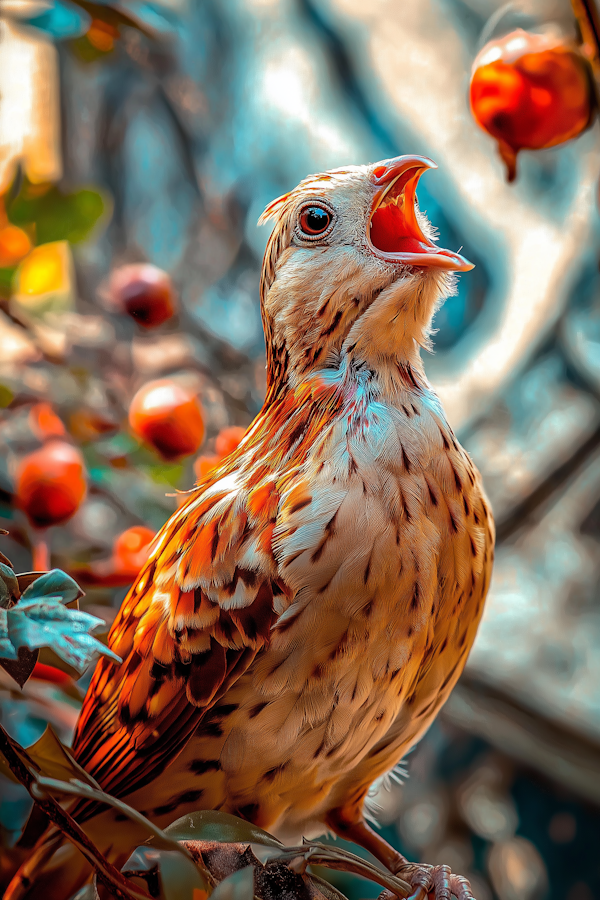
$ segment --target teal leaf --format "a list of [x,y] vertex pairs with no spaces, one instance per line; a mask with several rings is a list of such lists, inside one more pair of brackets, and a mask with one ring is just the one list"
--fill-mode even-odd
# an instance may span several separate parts
[[133,853],[123,867],[122,873],[128,876],[142,879],[148,883],[151,880],[155,882],[157,874],[160,886],[160,900],[193,900],[195,891],[202,891],[208,896],[211,885],[191,859],[179,853],[147,846],[140,846]]
[[103,620],[84,612],[65,607],[60,596],[47,596],[40,598],[27,599],[25,595],[18,604],[6,612],[8,637],[14,648],[23,647],[32,650],[42,647],[51,647],[54,652],[81,674],[98,655],[105,655],[117,662],[121,662],[120,658],[98,640],[90,633],[106,626]]
[[10,660],[18,660],[18,655],[17,650],[12,643],[8,635],[7,610],[4,608],[0,608],[0,658]]
[[64,605],[81,597],[84,593],[71,576],[59,569],[54,569],[37,577],[25,590],[22,595],[21,604],[26,601],[45,598],[57,597]]
[[20,593],[17,578],[12,568],[0,561],[0,607],[7,609],[14,605]]
[[216,841],[224,843],[254,843],[279,848],[283,846],[277,839],[262,829],[233,815],[219,811],[207,810],[201,810],[181,817],[166,828],[165,832],[172,838],[179,841]]
[[254,869],[251,865],[233,873],[223,880],[215,889],[211,895],[211,900],[253,900],[254,896]]
[[0,607],[0,667],[6,671],[18,684],[22,688],[29,678],[37,661],[38,655],[38,650],[30,651],[24,647],[16,648],[11,641],[8,633],[7,610]]

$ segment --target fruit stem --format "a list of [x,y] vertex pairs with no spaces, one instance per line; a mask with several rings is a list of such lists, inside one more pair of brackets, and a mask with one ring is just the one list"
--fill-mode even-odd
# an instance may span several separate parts
[[46,530],[40,531],[33,531],[32,544],[32,563],[33,571],[40,572],[45,572],[50,570],[50,555],[48,539]]
[[582,49],[590,64],[594,75],[594,85],[597,104],[600,108],[600,17],[596,4],[596,0],[571,0],[573,12],[577,20],[583,44]]

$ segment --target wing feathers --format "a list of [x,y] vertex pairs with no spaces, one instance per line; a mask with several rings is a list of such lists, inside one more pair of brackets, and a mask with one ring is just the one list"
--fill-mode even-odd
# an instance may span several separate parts
[[[124,796],[147,784],[178,755],[214,704],[245,670],[268,641],[278,613],[274,609],[274,592],[278,611],[291,596],[288,588],[257,569],[258,564],[239,566],[246,547],[261,539],[264,530],[269,528],[269,540],[261,544],[267,572],[276,571],[269,541],[278,501],[273,485],[253,489],[251,505],[227,475],[200,495],[193,495],[167,525],[146,567],[126,599],[109,635],[109,643],[124,660],[120,666],[102,662],[98,665],[79,720],[73,748],[76,757],[113,795]],[[75,810],[81,820],[94,814],[93,804],[81,802]],[[228,477],[227,490],[219,489]]]

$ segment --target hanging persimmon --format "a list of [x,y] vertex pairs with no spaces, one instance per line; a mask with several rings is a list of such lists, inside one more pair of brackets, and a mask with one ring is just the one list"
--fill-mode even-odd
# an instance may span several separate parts
[[517,153],[523,149],[544,149],[562,143],[579,135],[590,123],[594,108],[590,74],[587,61],[574,45],[555,35],[532,33],[518,29],[501,38],[488,43],[477,56],[473,66],[470,88],[470,104],[473,115],[478,124],[497,140],[500,154],[506,166],[509,182],[515,179]]

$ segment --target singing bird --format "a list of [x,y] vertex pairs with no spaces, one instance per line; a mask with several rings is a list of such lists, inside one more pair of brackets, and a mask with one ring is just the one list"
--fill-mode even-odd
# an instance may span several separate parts
[[[402,156],[372,165],[348,167],[309,177],[267,207],[260,222],[274,221],[262,268],[261,301],[267,358],[267,399],[236,450],[197,485],[160,533],[111,630],[108,645],[124,660],[120,665],[104,658],[98,663],[79,720],[72,749],[78,761],[110,793],[122,799],[162,826],[196,809],[224,810],[254,822],[289,843],[329,831],[362,845],[413,886],[413,898],[472,898],[468,882],[446,869],[411,864],[365,822],[365,800],[371,784],[394,767],[429,727],[462,671],[478,627],[492,567],[494,535],[492,516],[474,465],[457,440],[424,373],[419,348],[429,346],[432,314],[454,287],[455,273],[473,268],[462,255],[437,247],[432,227],[416,204],[416,182],[434,163],[421,156]],[[61,849],[48,861],[60,838],[46,835],[8,889],[7,900],[28,896],[67,897],[88,873]],[[121,863],[132,850],[131,824],[87,801],[79,801],[72,813],[107,856]]]

